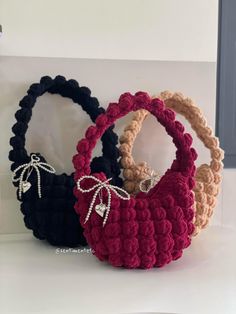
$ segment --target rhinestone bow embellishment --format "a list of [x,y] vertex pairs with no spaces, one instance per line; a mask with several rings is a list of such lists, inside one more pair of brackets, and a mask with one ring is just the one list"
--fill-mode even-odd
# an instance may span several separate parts
[[157,173],[154,172],[154,171],[150,171],[152,172],[148,175],[148,177],[141,181],[140,180],[139,187],[141,192],[148,193],[155,185],[160,179],[162,177]]
[[[93,209],[102,217],[105,215],[103,222],[104,227],[106,223],[111,209],[111,203],[112,191],[117,196],[123,200],[128,200],[130,199],[130,195],[124,190],[123,189],[113,185],[107,183],[113,179],[111,178],[107,179],[106,181],[102,181],[94,176],[87,175],[82,177],[77,181],[77,187],[79,191],[83,193],[87,193],[93,191],[95,191],[92,198],[87,215],[85,219],[85,223],[87,222],[91,214]],[[85,189],[81,187],[81,182],[86,179],[92,179],[96,182],[95,183],[91,188]],[[102,198],[102,192],[104,189],[107,191],[108,199],[107,204],[104,204]],[[94,205],[98,196],[99,196],[100,200],[100,204]]]
[[[56,172],[54,168],[50,165],[44,162],[40,162],[40,158],[35,154],[33,154],[32,153],[30,162],[28,163],[23,164],[18,167],[13,171],[12,180],[14,182],[19,182],[19,187],[18,185],[19,191],[19,197],[21,200],[22,194],[22,193],[26,193],[31,187],[31,183],[28,180],[33,170],[35,170],[37,174],[37,178],[38,194],[39,198],[41,198],[41,184],[40,169],[50,173],[54,173]],[[17,173],[21,170],[20,176],[17,177]]]

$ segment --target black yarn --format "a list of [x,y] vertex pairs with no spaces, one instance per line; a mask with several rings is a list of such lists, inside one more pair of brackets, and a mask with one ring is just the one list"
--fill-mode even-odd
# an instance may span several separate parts
[[[37,181],[37,176],[35,171],[32,172],[28,180],[31,184],[31,188],[19,199],[17,190],[17,195],[18,199],[21,203],[21,210],[24,216],[24,220],[26,227],[32,230],[35,237],[42,240],[46,240],[51,244],[57,246],[68,246],[73,247],[87,244],[83,235],[83,231],[79,222],[79,216],[75,213],[74,206],[76,200],[73,194],[73,189],[75,185],[73,177],[73,172],[71,175],[63,174],[59,175],[53,174],[40,170],[42,198],[38,198]],[[43,76],[39,83],[32,84],[27,92],[27,94],[19,103],[20,109],[16,112],[15,117],[17,121],[11,129],[15,135],[10,140],[10,144],[13,148],[9,153],[9,159],[13,162],[10,169],[13,171],[19,166],[30,161],[32,154],[28,155],[25,146],[25,137],[32,114],[32,110],[38,97],[46,93],[57,94],[71,99],[75,103],[79,104],[86,113],[90,116],[93,123],[99,114],[103,113],[105,110],[99,106],[97,98],[91,96],[91,91],[86,87],[80,87],[76,80],[67,80],[62,76],[56,76],[54,80],[48,76]],[[119,153],[117,146],[118,141],[118,137],[113,131],[112,125],[102,137],[103,155],[100,157],[95,157],[91,164],[92,173],[99,172],[104,172],[108,178],[112,177],[112,184],[122,186],[122,181],[119,177],[120,169],[118,161]],[[36,153],[41,162],[47,162],[40,153]],[[18,182],[12,183],[18,188]]]

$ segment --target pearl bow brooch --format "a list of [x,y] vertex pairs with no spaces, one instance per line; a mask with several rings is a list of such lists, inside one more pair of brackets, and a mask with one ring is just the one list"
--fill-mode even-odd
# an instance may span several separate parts
[[151,171],[151,172],[148,176],[148,177],[141,181],[140,180],[139,187],[141,192],[147,193],[154,187],[156,183],[160,180],[161,176],[153,171]]
[[[77,182],[77,187],[79,191],[83,193],[87,193],[93,191],[95,191],[92,198],[87,215],[85,219],[85,223],[87,222],[90,216],[93,209],[102,217],[105,215],[103,222],[103,227],[106,224],[110,210],[111,210],[111,200],[112,194],[111,192],[115,193],[116,195],[117,196],[123,200],[128,200],[130,199],[130,195],[124,190],[123,189],[113,185],[107,183],[112,179],[112,178],[105,180],[107,181],[103,181],[93,176],[88,175],[81,177]],[[84,190],[81,186],[81,182],[85,179],[92,179],[97,183],[90,188]],[[102,191],[104,188],[107,192],[108,198],[107,204],[104,204],[102,200]],[[96,201],[98,195],[101,203],[99,204],[94,207]]]
[[[31,161],[28,163],[23,164],[18,167],[13,171],[12,180],[14,182],[18,182],[19,180],[19,197],[21,200],[22,194],[22,193],[26,193],[30,188],[31,184],[28,180],[33,170],[35,170],[37,174],[38,195],[40,199],[41,197],[41,184],[40,169],[50,173],[54,173],[56,172],[54,168],[50,165],[44,162],[40,162],[40,158],[35,154],[31,154]],[[17,172],[19,171],[21,170],[20,177],[15,177],[17,176]],[[26,178],[24,179],[25,175],[26,173]]]

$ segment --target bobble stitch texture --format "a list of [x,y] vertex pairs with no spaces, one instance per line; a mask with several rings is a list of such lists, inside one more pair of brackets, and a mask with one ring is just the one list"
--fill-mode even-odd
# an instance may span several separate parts
[[[172,136],[177,147],[176,159],[172,166],[154,187],[147,194],[139,192],[136,196],[131,196],[129,201],[119,199],[112,191],[112,201],[110,213],[106,223],[103,228],[103,218],[93,210],[86,224],[85,220],[94,192],[85,193],[75,188],[74,193],[78,201],[75,206],[75,211],[79,214],[81,224],[84,229],[84,234],[96,257],[102,261],[106,261],[115,267],[136,268],[144,268],[161,267],[181,257],[183,250],[191,244],[191,236],[194,230],[192,221],[194,216],[192,189],[194,185],[195,168],[194,163],[197,155],[191,147],[191,136],[184,134],[184,129],[181,124],[174,121],[175,114],[170,110],[166,110],[163,102],[158,99],[151,100],[147,93],[140,92],[133,95],[126,93],[120,96],[119,103],[110,104],[106,112],[97,118],[95,128],[97,129],[96,136],[93,141],[87,137],[90,144],[90,155],[95,142],[100,138],[104,131],[118,119],[130,112],[141,109],[145,109],[152,113],[165,128],[168,134]],[[74,166],[76,170],[74,177],[76,181],[85,175],[90,175],[90,160],[83,166],[79,161],[83,152],[82,145],[87,147],[87,143],[82,139],[77,146],[78,154],[73,158]],[[83,181],[83,189],[91,189],[94,183],[90,178]],[[98,173],[94,175],[103,182],[107,179],[103,173]],[[107,204],[107,196],[105,191],[102,197],[103,203]],[[139,110],[135,116],[142,118]],[[100,202],[97,198],[95,205]]]
[[[160,93],[159,98],[164,100],[166,106],[172,109],[176,112],[184,116],[189,122],[199,138],[210,151],[212,160],[210,165],[204,164],[197,168],[196,175],[195,174],[196,185],[194,189],[195,197],[195,230],[193,236],[196,236],[201,230],[207,226],[214,209],[222,178],[222,170],[223,166],[222,161],[224,157],[224,152],[219,146],[219,142],[217,138],[212,135],[213,131],[207,126],[207,122],[199,108],[195,105],[191,99],[185,97],[179,93],[172,93],[168,91]],[[139,183],[152,171],[146,163],[138,163],[137,165],[132,157],[132,148],[136,137],[140,131],[144,120],[148,116],[148,111],[144,110],[140,110],[135,113],[131,122],[128,126],[125,127],[123,135],[120,138],[120,142],[121,166],[123,167],[124,187],[128,193],[137,194],[139,191]],[[175,120],[176,128],[181,132],[185,131],[182,124]],[[196,160],[196,155],[192,157]],[[170,113],[169,117],[173,119]],[[194,150],[192,153],[195,154]],[[188,134],[186,138],[187,141]]]
[[[39,239],[46,240],[52,245],[61,246],[68,246],[87,245],[86,241],[83,235],[83,230],[80,225],[78,216],[74,210],[75,198],[73,194],[74,183],[73,174],[69,175],[65,174],[59,175],[42,172],[40,173],[42,185],[42,198],[39,199],[37,193],[37,177],[33,171],[28,180],[31,184],[31,188],[24,194],[21,200],[18,198],[21,203],[21,210],[24,216],[24,221],[27,228],[32,230],[35,237]],[[12,171],[21,165],[30,161],[30,157],[25,149],[25,136],[35,103],[37,98],[47,92],[69,98],[82,107],[83,110],[90,116],[93,122],[105,110],[100,107],[97,99],[91,96],[91,91],[86,87],[79,87],[79,84],[74,80],[66,80],[63,76],[58,76],[54,79],[48,76],[43,76],[39,83],[31,85],[26,96],[20,102],[20,108],[15,115],[17,121],[12,130],[15,136],[10,139],[10,144],[13,148],[9,154],[9,159],[13,162],[11,166]],[[112,131],[113,127],[112,125],[102,137],[103,147],[103,156],[94,158],[91,167],[93,172],[104,172],[109,178],[112,177],[113,184],[121,186],[122,180],[119,178],[120,170],[117,160],[119,152],[116,146],[118,141],[117,135]],[[78,167],[84,168],[89,157],[87,152],[90,148],[90,144],[93,137],[98,135],[97,129],[91,127],[86,134],[89,139],[84,139],[84,143],[81,148],[82,155],[78,156],[75,161]],[[98,242],[101,231],[98,230],[94,231],[92,237]],[[37,154],[42,162],[46,162],[44,158],[39,154]],[[14,183],[16,187],[19,185]]]

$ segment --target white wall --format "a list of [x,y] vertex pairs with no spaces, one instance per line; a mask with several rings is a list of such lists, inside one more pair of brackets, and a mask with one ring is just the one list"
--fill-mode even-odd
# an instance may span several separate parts
[[218,0],[103,0],[69,0],[65,1],[59,0],[0,0],[0,22],[3,28],[3,35],[0,42],[0,55],[24,56],[63,57],[83,58],[161,60],[200,61],[216,61]]

